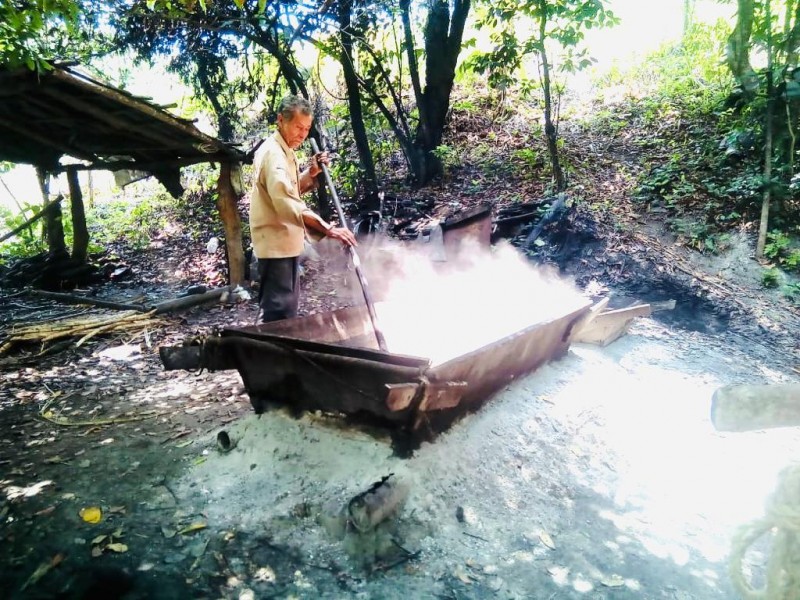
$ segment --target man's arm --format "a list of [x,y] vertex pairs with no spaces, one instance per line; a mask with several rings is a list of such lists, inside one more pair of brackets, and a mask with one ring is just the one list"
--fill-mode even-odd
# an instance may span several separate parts
[[355,235],[347,228],[341,227],[337,227],[327,223],[318,215],[309,210],[305,210],[302,214],[303,221],[307,229],[313,230],[324,237],[328,237],[335,239],[348,246],[357,246]]

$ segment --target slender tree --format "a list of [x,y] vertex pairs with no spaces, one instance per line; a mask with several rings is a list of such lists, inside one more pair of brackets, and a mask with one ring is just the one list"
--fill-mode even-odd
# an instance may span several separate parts
[[[550,159],[555,190],[561,192],[567,187],[558,151],[558,124],[553,93],[554,84],[553,80],[554,70],[551,47],[561,48],[561,70],[572,71],[588,66],[591,62],[586,50],[579,47],[586,29],[614,25],[617,21],[603,0],[586,1],[582,0],[494,0],[491,4],[485,3],[478,21],[479,27],[488,28],[495,46],[492,52],[474,54],[470,62],[478,72],[489,73],[489,84],[498,87],[508,86],[529,56],[536,60],[540,74],[538,84],[543,96],[544,130]],[[525,36],[520,35],[520,31],[533,32]],[[523,80],[523,89],[531,84]]]

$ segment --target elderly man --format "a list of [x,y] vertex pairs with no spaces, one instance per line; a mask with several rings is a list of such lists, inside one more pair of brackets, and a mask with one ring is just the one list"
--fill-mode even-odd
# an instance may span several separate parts
[[321,164],[329,164],[328,153],[322,152],[312,158],[309,168],[301,172],[294,152],[308,136],[313,120],[313,111],[307,99],[289,95],[281,101],[277,118],[277,131],[263,142],[254,156],[254,179],[250,199],[250,225],[253,247],[258,261],[261,284],[259,300],[262,323],[296,316],[299,302],[298,265],[306,237],[316,240],[329,237],[348,245],[356,245],[355,237],[349,229],[330,225],[307,207],[301,198],[302,194],[316,187],[315,177],[322,171]]

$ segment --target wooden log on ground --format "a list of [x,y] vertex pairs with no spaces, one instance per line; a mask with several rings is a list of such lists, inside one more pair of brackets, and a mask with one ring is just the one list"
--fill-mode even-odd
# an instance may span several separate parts
[[772,385],[730,385],[717,389],[712,398],[711,419],[717,431],[740,432],[780,427],[800,426],[800,384],[776,384]]
[[218,301],[224,293],[228,291],[228,287],[223,287],[200,294],[191,295],[159,303],[147,310],[155,310],[155,314],[162,314],[168,312],[181,310],[209,302],[214,301]]

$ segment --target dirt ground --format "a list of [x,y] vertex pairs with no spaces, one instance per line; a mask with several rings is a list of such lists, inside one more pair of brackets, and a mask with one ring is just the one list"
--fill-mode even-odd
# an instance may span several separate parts
[[[0,442],[0,588],[8,598],[609,598],[698,599],[737,598],[727,571],[731,539],[738,527],[760,516],[780,470],[799,454],[800,434],[793,429],[731,434],[715,433],[709,418],[711,394],[726,383],[798,381],[797,311],[758,288],[758,269],[748,267],[747,236],[728,253],[713,260],[689,253],[656,235],[643,237],[585,245],[561,265],[565,276],[596,297],[611,295],[614,302],[676,300],[676,309],[636,320],[628,334],[605,348],[574,344],[566,356],[509,385],[480,410],[404,459],[394,455],[387,432],[347,424],[326,414],[293,415],[280,408],[255,416],[237,372],[163,372],[156,349],[222,326],[253,323],[257,313],[253,302],[192,309],[139,332],[101,338],[31,362],[24,351],[4,358],[0,408],[4,427]],[[398,515],[367,535],[342,528],[341,512],[349,500],[392,472],[409,493]],[[342,260],[325,257],[305,265],[303,313],[319,312],[354,302],[353,289],[342,293]],[[5,311],[43,310],[75,310],[11,294],[4,296]],[[766,543],[748,555],[747,574],[758,582],[770,549]],[[156,257],[162,294],[174,293],[185,281],[168,281],[169,266]],[[233,448],[221,453],[216,438],[224,430]],[[105,294],[134,294],[133,286],[103,289]],[[570,226],[580,235],[579,217]]]

